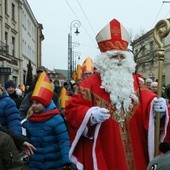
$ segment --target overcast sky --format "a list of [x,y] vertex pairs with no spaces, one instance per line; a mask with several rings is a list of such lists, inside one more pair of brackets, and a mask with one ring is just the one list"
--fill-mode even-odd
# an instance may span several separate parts
[[[39,23],[43,24],[43,32],[45,39],[42,44],[42,64],[46,67],[50,69],[68,69],[68,34],[70,31],[70,26],[72,29],[72,41],[79,45],[75,46],[74,49],[77,55],[76,59],[76,63],[82,64],[85,58],[90,57],[94,59],[99,52],[95,38],[96,34],[107,24],[114,18],[118,19],[125,27],[128,31],[132,32],[132,38],[144,31],[146,32],[153,28],[157,22],[161,19],[170,18],[170,3],[165,3],[161,0],[117,0],[119,1],[111,0],[27,0],[33,12],[35,17]],[[73,20],[78,20],[82,23],[79,29],[80,33],[77,37],[74,33],[74,24],[71,24]],[[81,59],[77,59],[79,55]]]

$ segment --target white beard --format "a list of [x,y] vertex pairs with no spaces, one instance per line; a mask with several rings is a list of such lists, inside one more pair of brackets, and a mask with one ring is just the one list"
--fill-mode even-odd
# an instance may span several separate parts
[[133,100],[137,102],[138,98],[135,94],[133,81],[133,76],[132,74],[135,70],[135,65],[136,65],[133,59],[133,56],[127,56],[127,54],[130,55],[126,52],[122,52],[118,51],[126,57],[121,61],[121,65],[118,66],[119,61],[114,59],[110,59],[109,57],[118,53],[119,52],[117,51],[112,51],[101,54],[102,55],[98,56],[98,60],[95,63],[95,67],[97,68],[97,72],[99,72],[101,76],[102,83],[102,87],[110,94],[110,98],[111,102],[115,105],[118,115],[121,111],[123,106],[125,116],[128,112],[133,106],[132,104],[132,100]]

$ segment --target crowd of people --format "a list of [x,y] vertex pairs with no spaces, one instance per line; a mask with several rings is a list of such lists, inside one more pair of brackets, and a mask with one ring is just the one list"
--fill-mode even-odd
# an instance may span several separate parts
[[[159,166],[155,161],[163,159],[170,148],[170,125],[169,121],[170,101],[170,84],[164,90],[164,96],[157,98],[158,82],[155,82],[151,79],[144,80],[140,74],[134,74],[136,64],[131,53],[127,51],[130,39],[127,31],[123,25],[117,20],[113,19],[97,34],[96,39],[101,52],[93,62],[89,56],[83,63],[81,79],[75,80],[70,80],[61,86],[59,80],[52,82],[43,66],[37,68],[35,79],[25,94],[19,87],[17,88],[13,80],[9,80],[2,86],[0,86],[0,169],[4,170],[13,168],[20,169],[40,170],[44,169],[65,170],[142,170],[146,169],[152,170],[155,165]],[[161,146],[167,145],[168,149],[160,149],[160,156],[155,158],[155,148],[154,144],[155,136],[155,120],[157,114],[160,114],[160,142]]]

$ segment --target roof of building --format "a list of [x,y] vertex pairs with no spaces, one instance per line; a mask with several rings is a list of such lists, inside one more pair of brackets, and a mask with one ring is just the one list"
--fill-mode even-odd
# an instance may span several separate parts
[[55,71],[62,74],[67,78],[68,76],[68,70],[56,69],[54,69]]

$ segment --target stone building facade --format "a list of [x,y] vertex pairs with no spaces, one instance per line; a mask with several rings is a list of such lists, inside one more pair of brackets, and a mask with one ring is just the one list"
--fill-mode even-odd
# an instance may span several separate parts
[[33,69],[33,74],[34,74],[37,66],[41,65],[41,44],[44,38],[42,31],[43,27],[42,24],[38,23],[27,1],[28,0],[0,0],[0,83],[3,85],[6,80],[12,79],[17,85],[21,84],[25,84],[27,72],[27,65],[30,59]]
[[[137,68],[137,72],[142,74],[142,75],[145,79],[150,78],[154,81],[155,81],[158,79],[158,75],[159,59],[157,54],[156,56],[156,51],[158,50],[158,46],[155,42],[154,37],[154,28],[144,34],[140,37],[131,43],[133,54],[134,52],[135,60],[138,66]],[[169,74],[170,70],[170,34],[167,35],[162,41],[164,48],[165,52],[163,64],[162,84],[165,85],[170,84],[170,78]]]

